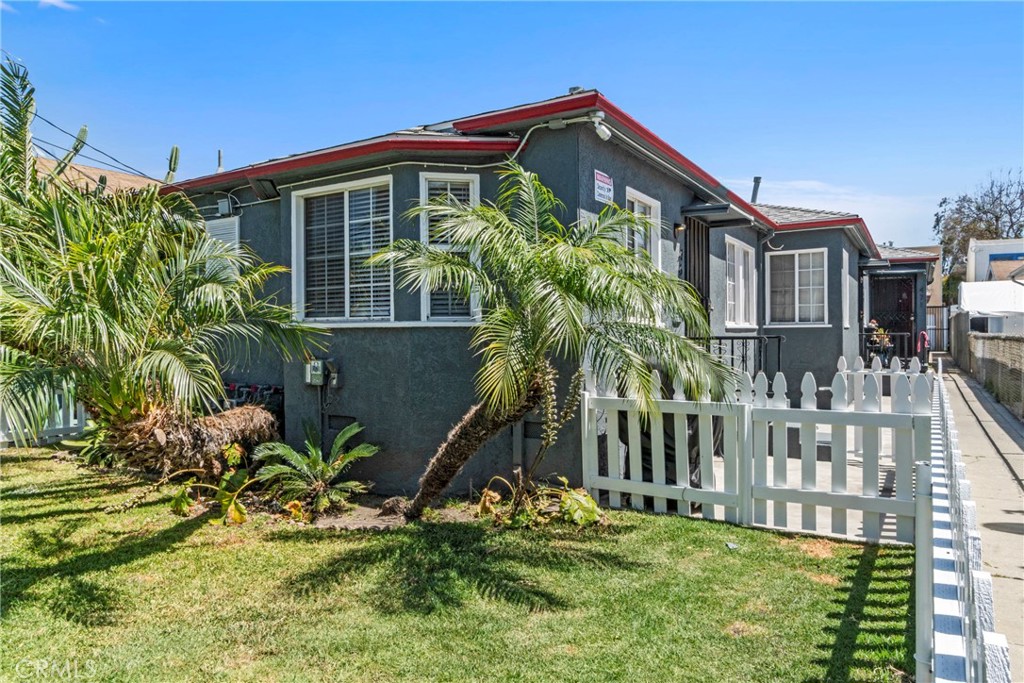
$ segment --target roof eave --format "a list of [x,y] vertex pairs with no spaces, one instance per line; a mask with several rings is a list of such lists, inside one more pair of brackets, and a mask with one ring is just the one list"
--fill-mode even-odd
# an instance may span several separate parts
[[424,137],[393,135],[354,143],[318,152],[279,159],[165,185],[161,189],[162,193],[193,190],[238,182],[247,182],[249,177],[264,177],[291,171],[310,168],[343,161],[395,152],[424,152],[439,151],[466,154],[496,155],[513,153],[519,144],[518,138],[444,137]]

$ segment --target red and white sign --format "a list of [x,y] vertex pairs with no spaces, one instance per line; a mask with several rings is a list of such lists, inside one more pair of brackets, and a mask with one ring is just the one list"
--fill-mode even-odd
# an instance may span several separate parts
[[600,202],[609,204],[613,202],[613,181],[612,177],[598,170],[594,170],[595,184],[595,199]]

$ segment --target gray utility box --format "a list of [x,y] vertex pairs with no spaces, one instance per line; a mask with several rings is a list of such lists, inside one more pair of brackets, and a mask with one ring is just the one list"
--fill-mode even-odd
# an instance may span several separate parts
[[312,360],[305,364],[305,384],[312,386],[324,386],[326,378],[326,363],[322,360]]

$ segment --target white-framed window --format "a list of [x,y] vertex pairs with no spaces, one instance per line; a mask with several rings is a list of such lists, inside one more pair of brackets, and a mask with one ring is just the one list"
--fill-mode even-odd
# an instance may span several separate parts
[[768,300],[768,325],[827,325],[827,249],[814,249],[770,253],[766,255]]
[[361,180],[292,192],[293,227],[293,296],[298,318],[313,321],[393,321],[393,275],[391,266],[368,265],[364,262],[373,254],[391,244],[393,238],[392,215],[392,176],[381,176]]
[[656,267],[660,268],[660,246],[661,204],[656,200],[632,188],[627,186],[626,191],[626,210],[646,217],[650,223],[650,230],[645,234],[630,230],[626,236],[626,245],[638,253],[648,252]]
[[851,314],[849,264],[849,252],[844,248],[842,252],[841,279],[842,306],[843,310],[843,325],[844,329],[850,328],[850,320]]
[[743,327],[756,327],[756,273],[754,263],[754,249],[750,246],[726,235],[726,324],[730,326]]
[[[447,197],[462,204],[478,206],[480,202],[479,189],[479,174],[465,174],[421,172],[420,177],[420,204],[425,205],[440,198]],[[446,288],[432,291],[421,291],[421,319],[425,321],[462,321],[478,318],[480,313],[478,297],[474,295],[468,299],[456,292]],[[477,260],[475,255],[464,249],[459,249],[435,233],[434,227],[427,215],[420,215],[421,240],[425,243],[463,256],[468,260]]]

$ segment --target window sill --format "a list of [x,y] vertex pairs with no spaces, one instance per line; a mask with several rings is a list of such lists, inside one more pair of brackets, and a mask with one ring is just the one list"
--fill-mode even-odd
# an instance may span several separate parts
[[817,329],[831,329],[834,325],[826,323],[771,323],[764,325],[765,329],[774,328],[794,328]]
[[367,328],[390,329],[413,328],[449,328],[472,327],[479,325],[481,321],[475,320],[447,321],[400,321],[378,320],[346,321],[300,320],[296,322],[311,327],[321,329],[335,329],[333,330]]
[[755,332],[758,330],[758,326],[754,324],[749,324],[731,323],[727,322],[725,326],[726,331],[733,332]]

